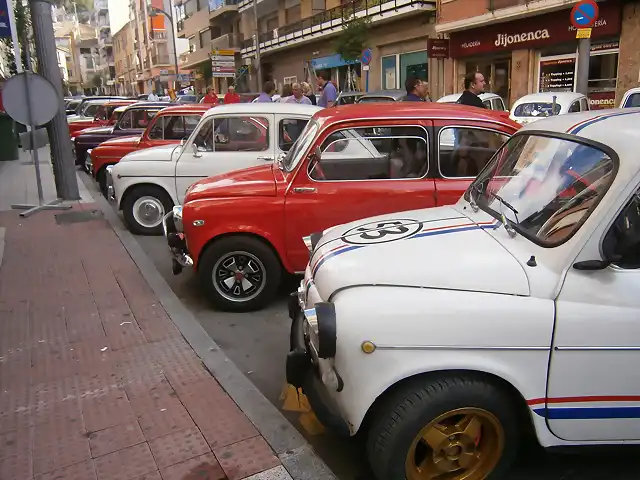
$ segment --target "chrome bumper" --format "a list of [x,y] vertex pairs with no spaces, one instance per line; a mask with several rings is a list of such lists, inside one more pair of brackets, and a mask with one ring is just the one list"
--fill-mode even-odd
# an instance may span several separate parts
[[93,166],[91,156],[92,149],[88,149],[90,150],[87,150],[87,154],[85,160],[85,168],[87,172],[93,176],[94,174],[93,170]]
[[181,207],[175,207],[172,211],[166,214],[163,218],[162,224],[163,228],[163,233],[167,241],[172,260],[172,269],[174,274],[176,275],[180,273],[184,267],[191,267],[194,263],[192,258],[188,253],[186,242],[183,234],[179,232],[174,217],[174,213],[175,209],[181,209]]
[[112,173],[113,166],[106,166],[106,172],[105,177],[106,175],[107,196],[107,200],[113,205],[117,207],[117,203]]

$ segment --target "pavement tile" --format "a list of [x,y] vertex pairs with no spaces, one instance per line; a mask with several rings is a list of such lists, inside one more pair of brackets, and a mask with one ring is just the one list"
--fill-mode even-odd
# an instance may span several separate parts
[[78,397],[83,401],[104,396],[110,393],[116,392],[121,393],[122,387],[119,376],[116,373],[103,371],[99,371],[91,373],[87,372],[76,377]]
[[146,343],[146,340],[143,334],[134,318],[130,316],[126,316],[118,323],[103,323],[110,347],[113,350],[117,350]]
[[85,431],[79,406],[77,400],[73,399],[65,402],[58,403],[50,407],[39,409],[33,414],[34,434],[34,444],[38,442],[46,442],[50,438],[54,438],[61,433],[83,433]]
[[0,460],[0,479],[5,480],[30,480],[32,477],[32,471],[31,456],[29,452],[28,452],[23,455],[8,457]]
[[212,452],[201,433],[197,428],[187,430],[183,430],[149,441],[149,445],[156,462],[161,469],[203,454]]
[[255,437],[224,447],[213,450],[215,454],[229,480],[239,480],[251,475],[261,472],[280,465],[280,462],[265,440],[261,437]]
[[210,453],[196,457],[161,470],[162,480],[226,480],[225,474],[219,463],[213,454]]
[[33,431],[32,428],[28,427],[0,434],[0,459],[27,453],[32,449],[32,435]]
[[122,424],[102,430],[90,433],[89,439],[92,457],[94,458],[111,453],[132,446],[143,443],[145,439],[141,429],[137,422]]
[[245,478],[244,480],[292,480],[292,477],[290,475],[282,465]]
[[34,480],[96,480],[97,478],[93,462],[89,460],[58,469],[48,473],[35,477]]
[[216,380],[210,374],[208,377],[196,382],[185,384],[179,383],[173,386],[179,398],[187,405],[199,406],[199,404],[210,405],[219,399],[228,398],[228,395]]
[[124,390],[120,389],[114,389],[103,395],[90,398],[83,398],[81,402],[82,406],[82,412],[86,428],[88,432],[93,432],[105,429],[112,426],[135,421],[135,416],[127,399]]
[[152,372],[149,374],[142,375],[137,377],[131,376],[127,379],[129,380],[124,386],[125,390],[130,401],[140,398],[146,398],[150,396],[158,398],[169,395],[173,396],[177,395],[162,372]]
[[189,413],[179,401],[172,397],[167,397],[165,400],[151,408],[146,412],[138,416],[138,421],[147,440],[151,440],[168,434],[187,429],[194,428],[195,424]]
[[66,429],[62,429],[55,436],[56,431],[52,430],[50,435],[45,438],[34,437],[33,458],[33,472],[35,476],[50,472],[57,469],[88,460],[91,458],[89,446],[89,440],[86,435],[75,432],[68,434]]
[[96,469],[98,476],[98,480],[128,480],[132,479],[156,472],[158,469],[150,450],[148,444],[144,443],[136,446],[129,447],[107,455],[98,458],[94,460]]
[[155,471],[155,472],[148,473],[141,476],[135,478],[130,480],[163,480],[161,476],[159,471]]

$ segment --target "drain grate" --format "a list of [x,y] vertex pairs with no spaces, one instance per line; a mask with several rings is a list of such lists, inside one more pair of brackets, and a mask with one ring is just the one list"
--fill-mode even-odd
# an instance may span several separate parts
[[103,213],[99,210],[91,210],[87,211],[73,211],[65,213],[57,214],[55,216],[57,224],[61,225],[86,222],[101,219],[103,218]]

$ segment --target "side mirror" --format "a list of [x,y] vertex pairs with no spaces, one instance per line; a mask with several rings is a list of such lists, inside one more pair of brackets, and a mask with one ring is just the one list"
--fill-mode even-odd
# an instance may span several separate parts
[[192,148],[193,156],[197,158],[201,157],[203,155],[199,152],[198,147],[195,143],[192,143]]
[[573,265],[574,269],[582,271],[592,271],[603,270],[607,268],[612,264],[619,261],[623,258],[621,255],[614,255],[611,259],[601,260],[589,260],[577,262]]

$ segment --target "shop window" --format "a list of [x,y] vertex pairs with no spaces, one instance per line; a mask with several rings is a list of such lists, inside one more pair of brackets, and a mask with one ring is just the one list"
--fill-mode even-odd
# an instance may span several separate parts
[[412,75],[423,80],[428,81],[428,58],[426,50],[422,51],[400,54],[400,88],[402,88],[408,76]]
[[440,131],[439,138],[438,160],[440,172],[443,177],[476,177],[495,153],[509,137],[496,131],[468,128],[444,128]]
[[394,89],[398,88],[396,76],[397,62],[396,55],[382,57],[382,81],[383,89]]
[[612,90],[616,88],[616,84],[618,69],[618,51],[595,55],[591,54],[589,65],[589,77],[588,84],[589,90],[594,90],[598,91],[607,90]]

